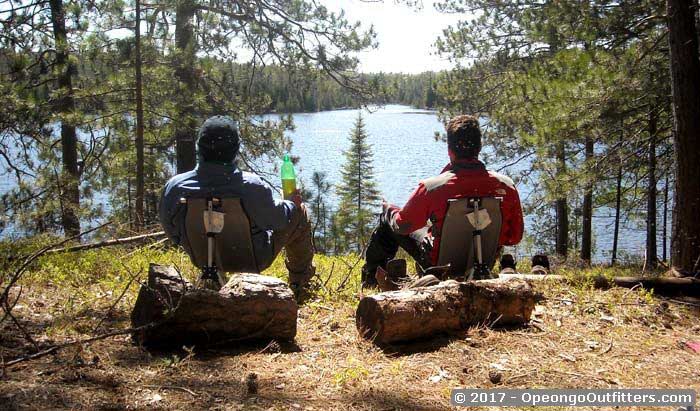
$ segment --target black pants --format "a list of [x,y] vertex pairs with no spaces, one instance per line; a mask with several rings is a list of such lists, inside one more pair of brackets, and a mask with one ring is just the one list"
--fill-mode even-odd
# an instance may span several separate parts
[[427,268],[432,266],[430,255],[432,248],[432,242],[427,227],[416,231],[408,235],[403,235],[395,233],[387,222],[382,218],[378,226],[373,232],[365,252],[365,264],[362,270],[362,281],[367,285],[372,285],[376,284],[375,274],[378,267],[386,268],[387,262],[393,259],[398,251],[399,247],[403,248],[422,268]]

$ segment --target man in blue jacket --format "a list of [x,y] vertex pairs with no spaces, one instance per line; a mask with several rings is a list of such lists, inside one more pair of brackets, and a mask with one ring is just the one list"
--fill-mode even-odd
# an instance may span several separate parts
[[295,195],[291,201],[274,199],[272,189],[255,174],[239,170],[235,161],[240,146],[237,122],[226,116],[214,116],[205,121],[199,130],[197,139],[198,155],[198,165],[194,170],[174,176],[167,183],[162,194],[159,210],[160,221],[168,237],[176,244],[181,245],[186,240],[185,219],[186,214],[179,205],[180,198],[238,197],[250,220],[252,241],[257,265],[261,271],[269,267],[284,246],[286,251],[285,263],[289,273],[289,283],[298,298],[301,290],[306,288],[315,271],[312,261],[314,252],[311,225],[300,195]]

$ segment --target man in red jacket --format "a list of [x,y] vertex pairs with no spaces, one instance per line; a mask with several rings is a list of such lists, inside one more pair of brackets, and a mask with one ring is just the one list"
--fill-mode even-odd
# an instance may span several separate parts
[[524,228],[522,211],[518,193],[512,180],[508,177],[486,169],[483,163],[478,160],[478,155],[481,149],[481,133],[477,117],[461,115],[452,119],[447,126],[448,155],[451,161],[438,176],[421,181],[403,208],[383,203],[383,211],[379,225],[373,233],[365,253],[366,262],[362,270],[362,280],[365,285],[371,286],[376,285],[375,275],[378,267],[385,269],[387,262],[394,258],[399,246],[405,250],[425,269],[436,265],[438,259],[441,233],[449,199],[468,197],[501,197],[502,224],[499,241],[500,246],[518,244],[522,238]]

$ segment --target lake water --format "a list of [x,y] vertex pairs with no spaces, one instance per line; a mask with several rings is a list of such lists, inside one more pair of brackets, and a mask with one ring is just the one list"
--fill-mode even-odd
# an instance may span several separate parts
[[[448,161],[446,143],[434,139],[435,132],[444,132],[444,126],[438,119],[435,112],[413,109],[407,106],[389,105],[373,112],[362,111],[368,137],[374,153],[374,171],[378,189],[390,203],[400,205],[404,204],[421,179],[438,174]],[[291,154],[301,157],[296,170],[307,187],[311,187],[310,179],[314,171],[325,172],[331,185],[341,182],[341,168],[344,161],[343,151],[349,149],[349,136],[360,110],[335,110],[316,113],[294,114],[295,131],[288,133],[293,143]],[[594,261],[599,262],[609,261],[613,238],[614,210],[599,207],[594,214]],[[645,247],[645,232],[643,221],[629,220],[622,223],[618,245],[618,255],[643,256]],[[522,163],[503,170],[504,174],[515,175],[528,164]],[[519,184],[518,189],[523,201],[528,201],[531,187]],[[526,233],[531,232],[537,223],[533,217],[526,216]],[[661,219],[659,215],[658,231],[659,257],[662,252]],[[528,250],[522,248],[509,251],[524,255],[528,255],[539,250]],[[499,164],[486,164],[488,168],[499,169]],[[330,199],[333,206],[337,204],[337,196]],[[275,115],[265,116],[274,120]]]
[[[390,203],[403,205],[421,179],[438,174],[448,162],[446,143],[434,140],[435,133],[445,131],[435,112],[413,109],[407,106],[389,105],[372,112],[362,111],[369,142],[372,146],[375,179],[379,190]],[[302,113],[294,115],[295,131],[288,133],[293,143],[291,154],[300,157],[296,170],[308,189],[312,186],[310,180],[314,171],[325,172],[328,180],[333,186],[341,181],[341,170],[344,160],[343,152],[349,148],[349,137],[360,110],[335,110],[316,113]],[[594,258],[596,262],[609,261],[613,235],[613,210],[599,207],[594,214]],[[620,254],[643,256],[645,237],[643,221],[627,220],[623,224],[620,234],[619,246]],[[0,195],[12,188],[14,179],[12,173],[2,173],[0,181]],[[109,208],[107,193],[96,193],[94,205],[102,204],[107,212]],[[533,216],[526,216],[526,235],[533,232],[538,223]],[[524,202],[528,201],[532,188],[520,183],[518,189]],[[506,174],[515,175],[528,164],[521,163],[501,171]],[[17,235],[10,224],[5,231],[0,232],[0,238]],[[510,252],[522,255],[528,255],[539,250],[528,250],[521,247]],[[659,234],[658,242],[660,256],[662,243],[661,232],[662,222],[657,223]],[[333,207],[337,205],[337,196],[333,193],[328,199]],[[271,162],[262,166],[272,173],[276,164]],[[486,164],[489,168],[498,169],[499,164]],[[276,115],[267,115],[266,118],[275,119]],[[91,225],[100,223],[93,221]]]
[[[446,143],[435,141],[434,134],[444,129],[434,112],[412,109],[406,106],[397,106],[391,105],[374,112],[362,111],[369,143],[372,147],[375,180],[383,196],[391,203],[402,204],[407,200],[419,180],[429,176],[438,174],[448,162],[446,151]],[[312,173],[317,171],[325,173],[329,182],[334,185],[340,182],[342,165],[345,161],[343,152],[349,148],[349,137],[358,116],[359,110],[337,110],[317,113],[294,114],[295,131],[288,133],[293,142],[291,154],[300,157],[296,170],[308,189],[311,187],[310,181]],[[335,204],[337,200],[334,193],[330,202]]]

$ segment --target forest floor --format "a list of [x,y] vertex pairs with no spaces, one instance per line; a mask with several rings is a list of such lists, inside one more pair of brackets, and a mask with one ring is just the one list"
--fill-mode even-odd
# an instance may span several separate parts
[[[700,354],[689,349],[685,342],[700,340],[700,307],[667,300],[640,289],[595,290],[587,280],[575,286],[553,283],[536,285],[546,298],[537,306],[531,323],[519,329],[475,327],[460,335],[380,349],[357,336],[354,314],[359,297],[359,265],[357,257],[317,257],[318,274],[325,287],[316,298],[300,308],[295,344],[259,343],[221,350],[194,347],[168,352],[150,353],[133,344],[128,334],[71,347],[47,356],[0,369],[0,409],[120,409],[323,410],[327,409],[382,410],[448,409],[451,388],[687,388],[700,389]],[[22,279],[23,293],[13,312],[39,348],[73,339],[84,338],[129,326],[129,314],[149,262],[176,265],[191,276],[195,272],[181,252],[152,248],[141,249],[113,248],[42,257]],[[0,330],[0,353],[4,362],[32,351],[34,345],[12,322],[6,321]],[[583,274],[631,275],[639,273],[634,269],[559,270],[566,275]],[[266,273],[284,278],[283,265],[279,259]],[[247,381],[255,377],[257,392],[252,392]],[[575,408],[542,407],[549,411]]]

